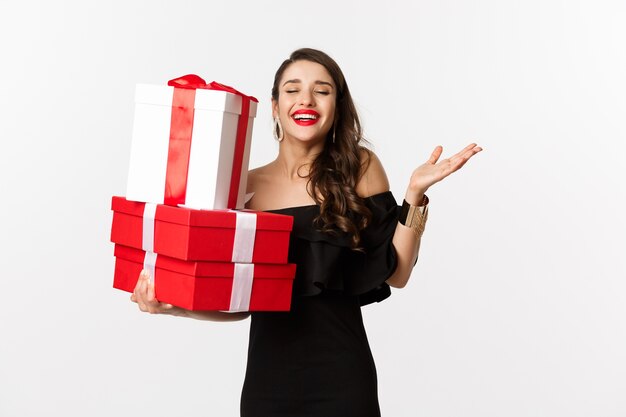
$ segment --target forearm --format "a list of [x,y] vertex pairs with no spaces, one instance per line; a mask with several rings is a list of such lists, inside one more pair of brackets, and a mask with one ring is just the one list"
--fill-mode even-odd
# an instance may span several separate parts
[[238,321],[246,319],[251,314],[248,312],[242,312],[230,313],[218,311],[194,311],[183,309],[178,307],[174,307],[168,311],[168,314],[175,316],[190,318],[200,320],[222,322],[227,322]]
[[418,256],[421,240],[421,238],[417,239],[414,231],[410,228],[398,223],[392,242],[397,254],[397,266],[395,272],[385,281],[391,286],[397,288],[402,288],[406,286]]
[[[411,227],[405,226],[400,219],[396,228],[392,242],[397,254],[397,265],[396,269],[390,278],[386,281],[391,287],[402,288],[407,284],[414,266],[418,257],[421,241],[421,235],[423,228],[417,233],[415,226]],[[423,193],[413,193],[407,192],[404,200],[413,206],[421,206],[429,202]]]

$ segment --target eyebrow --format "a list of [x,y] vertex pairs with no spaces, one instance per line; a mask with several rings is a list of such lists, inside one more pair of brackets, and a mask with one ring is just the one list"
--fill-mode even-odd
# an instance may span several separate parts
[[[314,82],[317,85],[325,85],[330,87],[333,88],[333,85],[329,82],[318,80]],[[299,79],[292,79],[284,82],[283,85],[284,86],[289,83],[299,83],[303,82]]]

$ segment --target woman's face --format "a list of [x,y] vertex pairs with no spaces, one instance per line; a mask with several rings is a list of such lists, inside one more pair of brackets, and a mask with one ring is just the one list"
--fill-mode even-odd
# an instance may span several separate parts
[[333,125],[336,99],[336,87],[330,75],[322,65],[309,61],[301,60],[290,64],[284,72],[278,86],[279,96],[277,101],[273,100],[273,117],[279,116],[285,140],[297,140],[311,142],[323,141]]

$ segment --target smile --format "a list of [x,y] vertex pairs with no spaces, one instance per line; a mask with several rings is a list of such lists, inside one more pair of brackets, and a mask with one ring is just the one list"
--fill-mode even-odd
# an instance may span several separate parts
[[312,110],[298,110],[292,114],[292,118],[297,125],[304,126],[309,126],[314,124],[319,120],[320,114]]

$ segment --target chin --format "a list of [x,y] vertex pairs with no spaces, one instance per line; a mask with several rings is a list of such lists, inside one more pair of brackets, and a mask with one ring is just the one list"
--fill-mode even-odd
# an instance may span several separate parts
[[315,143],[315,144],[319,143],[323,143],[325,139],[325,136],[322,137],[318,136],[294,136],[294,139],[301,142],[311,143]]
[[321,135],[317,134],[309,133],[311,134],[290,134],[289,136],[295,140],[303,142],[323,142],[326,136],[326,134]]

